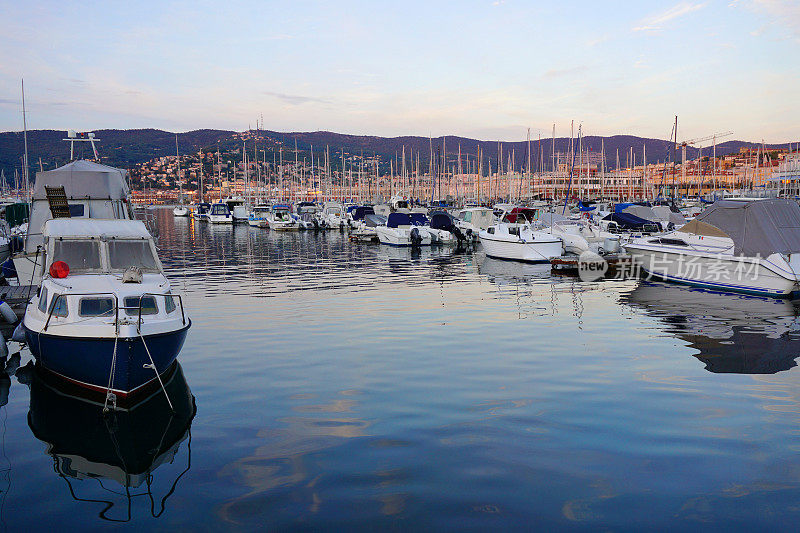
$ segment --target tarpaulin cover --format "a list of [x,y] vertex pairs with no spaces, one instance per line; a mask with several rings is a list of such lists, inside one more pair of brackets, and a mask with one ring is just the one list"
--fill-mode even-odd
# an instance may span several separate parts
[[787,254],[800,252],[800,206],[793,201],[786,199],[763,199],[765,200],[745,201],[722,200],[715,203],[696,217],[696,219],[716,227],[728,234],[734,242],[734,253],[738,255],[767,257],[774,253],[783,253]]
[[426,216],[422,213],[411,213],[409,216],[412,223],[416,226],[423,226],[428,224],[428,220]]
[[440,211],[432,214],[430,221],[430,227],[433,229],[437,229],[448,230],[455,225],[453,218],[449,214],[445,212]]
[[391,213],[388,217],[387,223],[387,227],[392,228],[396,228],[400,226],[408,226],[412,224],[411,220],[408,214],[404,213]]
[[382,215],[374,214],[367,214],[364,218],[364,222],[367,227],[372,227],[381,226],[387,224],[387,217]]
[[648,220],[643,219],[629,213],[624,212],[620,213],[612,213],[603,218],[604,220],[616,222],[621,229],[642,229],[644,225],[653,224]]
[[367,215],[374,214],[373,208],[369,206],[359,206],[353,210],[352,215],[353,220],[359,220],[363,219]]

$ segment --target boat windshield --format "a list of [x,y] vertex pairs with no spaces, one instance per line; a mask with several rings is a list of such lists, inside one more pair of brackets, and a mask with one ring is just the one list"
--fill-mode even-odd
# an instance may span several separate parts
[[132,266],[138,267],[144,271],[158,271],[158,266],[150,245],[149,241],[143,240],[113,240],[108,242],[109,263],[111,270],[124,270]]
[[88,240],[57,240],[54,242],[52,262],[59,261],[63,261],[69,266],[70,272],[80,272],[95,271],[101,269],[100,246],[98,241]]

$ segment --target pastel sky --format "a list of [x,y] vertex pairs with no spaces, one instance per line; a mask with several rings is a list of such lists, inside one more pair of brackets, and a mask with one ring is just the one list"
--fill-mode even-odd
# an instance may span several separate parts
[[154,127],[178,132],[200,128],[245,129],[263,115],[265,128],[283,131],[327,130],[365,135],[461,135],[490,140],[521,140],[528,129],[548,136],[554,122],[559,135],[568,134],[570,120],[583,124],[585,134],[631,134],[668,139],[674,115],[679,115],[679,138],[687,139],[732,129],[737,139],[783,142],[800,140],[800,0],[670,1],[524,1],[518,0],[446,1],[204,1],[73,2],[0,0],[0,130],[22,130],[20,80],[24,75],[29,128],[84,129]]

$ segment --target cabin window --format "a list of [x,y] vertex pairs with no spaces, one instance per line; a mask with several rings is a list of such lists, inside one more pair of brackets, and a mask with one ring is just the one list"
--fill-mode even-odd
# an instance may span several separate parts
[[70,217],[77,218],[84,217],[84,204],[69,204],[69,209]]
[[466,222],[471,222],[472,218],[472,212],[465,212],[464,215],[463,220]]
[[51,316],[60,317],[65,317],[68,315],[67,300],[64,296],[57,294],[53,296],[52,302],[50,306],[50,312]]
[[46,313],[47,305],[47,301],[48,291],[46,287],[42,287],[39,298],[39,303],[38,308],[42,313]]
[[[154,296],[141,296],[141,315],[154,315],[158,313],[156,302]],[[125,297],[124,304],[126,308],[126,313],[130,316],[139,316],[140,297],[136,296],[132,297]]]
[[114,309],[114,300],[111,298],[81,298],[79,305],[79,316],[86,317],[107,316],[113,313]]
[[75,272],[97,270],[101,268],[99,241],[57,240],[54,242],[52,262],[63,261],[69,266],[70,272]]
[[495,228],[493,227],[491,227],[487,229],[487,232],[490,234],[494,234],[495,232]]
[[165,307],[166,313],[171,313],[176,310],[176,306],[175,301],[173,296],[168,295],[166,296],[165,297]]
[[113,240],[108,242],[108,247],[110,267],[113,270],[124,270],[132,266],[136,266],[144,270],[154,271],[158,269],[157,263],[148,240]]
[[519,227],[509,227],[508,230],[509,234],[518,236],[520,235],[520,231]]

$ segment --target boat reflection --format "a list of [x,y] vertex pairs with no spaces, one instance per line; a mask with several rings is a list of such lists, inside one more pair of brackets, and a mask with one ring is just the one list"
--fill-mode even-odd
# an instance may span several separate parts
[[495,259],[486,255],[479,264],[479,273],[487,276],[490,281],[498,285],[509,284],[513,285],[520,284],[526,285],[532,283],[551,283],[551,279],[550,275],[551,269],[550,264],[525,263],[505,260]]
[[[158,517],[164,512],[167,500],[176,490],[178,482],[191,466],[191,423],[196,411],[195,403],[180,366],[177,362],[163,383],[176,412],[171,412],[161,390],[124,410],[112,411],[103,416],[102,404],[70,394],[38,370],[32,374],[28,423],[35,437],[47,444],[46,453],[52,457],[54,470],[66,483],[70,494],[75,500],[98,504],[100,519],[118,522],[129,522],[132,517],[132,503],[135,497],[145,498],[152,517]],[[154,494],[155,470],[166,463],[175,464],[174,478],[160,478],[158,485],[170,486],[160,499]],[[176,464],[180,445],[186,439],[185,466]],[[114,481],[122,487],[123,491],[104,485],[105,480]],[[122,512],[118,506],[120,495],[126,500]],[[97,484],[87,482],[95,479]]]
[[660,319],[666,327],[666,331],[686,341],[699,352],[694,356],[704,363],[706,370],[716,373],[773,374],[796,366],[796,359],[800,354],[800,302],[778,299],[726,294],[656,282],[642,281],[634,290],[621,296],[621,302]]

